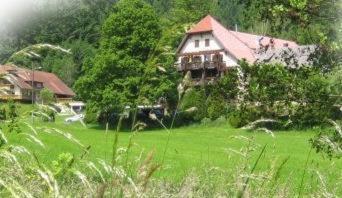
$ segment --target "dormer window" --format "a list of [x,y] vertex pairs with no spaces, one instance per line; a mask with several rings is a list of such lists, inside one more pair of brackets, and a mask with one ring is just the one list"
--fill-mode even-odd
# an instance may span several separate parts
[[210,46],[210,39],[205,39],[205,46],[208,47]]
[[199,46],[199,40],[195,40],[195,48],[198,48]]

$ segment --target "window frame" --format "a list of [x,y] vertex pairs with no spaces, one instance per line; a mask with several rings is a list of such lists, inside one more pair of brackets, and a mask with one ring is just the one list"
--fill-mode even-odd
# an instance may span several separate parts
[[196,39],[194,43],[195,43],[195,48],[199,48],[200,44],[200,40],[198,39]]
[[210,47],[210,39],[205,39],[205,47]]

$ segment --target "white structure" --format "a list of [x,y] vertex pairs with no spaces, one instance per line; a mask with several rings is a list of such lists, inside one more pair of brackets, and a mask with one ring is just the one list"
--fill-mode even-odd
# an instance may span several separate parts
[[72,102],[68,103],[70,107],[70,109],[72,112],[79,113],[85,110],[86,104],[84,102],[78,101],[74,101],[76,102]]

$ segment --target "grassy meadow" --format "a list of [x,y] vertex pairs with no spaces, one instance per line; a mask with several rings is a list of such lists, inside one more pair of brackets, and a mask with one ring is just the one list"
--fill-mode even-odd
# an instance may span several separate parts
[[[337,159],[330,160],[312,150],[309,141],[317,133],[318,129],[302,131],[274,131],[274,137],[263,132],[235,129],[223,122],[218,123],[213,122],[205,125],[195,125],[171,130],[170,139],[164,158],[164,154],[169,133],[164,129],[140,131],[134,134],[130,132],[119,132],[119,148],[127,148],[131,139],[133,145],[128,156],[128,161],[135,161],[141,154],[144,158],[150,151],[154,151],[154,161],[163,165],[154,175],[154,178],[174,182],[181,182],[186,176],[192,172],[199,174],[209,168],[216,168],[222,170],[232,171],[246,163],[252,166],[255,162],[262,149],[266,145],[265,151],[262,155],[255,171],[267,171],[287,160],[279,173],[281,182],[298,187],[303,180],[307,182],[311,180],[316,171],[322,174],[327,185],[333,188],[337,188],[337,194],[342,193],[337,187],[341,182],[342,161]],[[37,118],[34,126],[39,131],[42,127],[55,128],[70,133],[84,145],[91,147],[86,159],[94,162],[99,159],[104,159],[109,162],[112,158],[112,149],[116,131],[110,130],[106,133],[105,129],[95,125],[85,127],[79,123],[68,124],[64,122],[65,117],[58,116],[55,123],[40,122]],[[44,149],[21,138],[9,135],[11,141],[19,144],[23,144],[34,151],[40,160],[47,164],[51,164],[61,153],[69,153],[79,157],[83,151],[79,146],[58,135],[53,134],[39,133],[39,137],[45,145]],[[248,155],[243,151],[248,145],[249,139],[252,145]],[[20,111],[30,110],[25,104]],[[28,126],[23,131],[30,130]],[[32,121],[27,119],[28,124]]]

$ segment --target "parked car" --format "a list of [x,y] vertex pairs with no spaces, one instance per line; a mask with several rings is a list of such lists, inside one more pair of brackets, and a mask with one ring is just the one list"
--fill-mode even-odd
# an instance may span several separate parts
[[65,121],[65,122],[70,123],[74,122],[81,121],[84,119],[84,115],[82,114],[77,114],[79,115],[75,115],[71,117],[66,118]]

